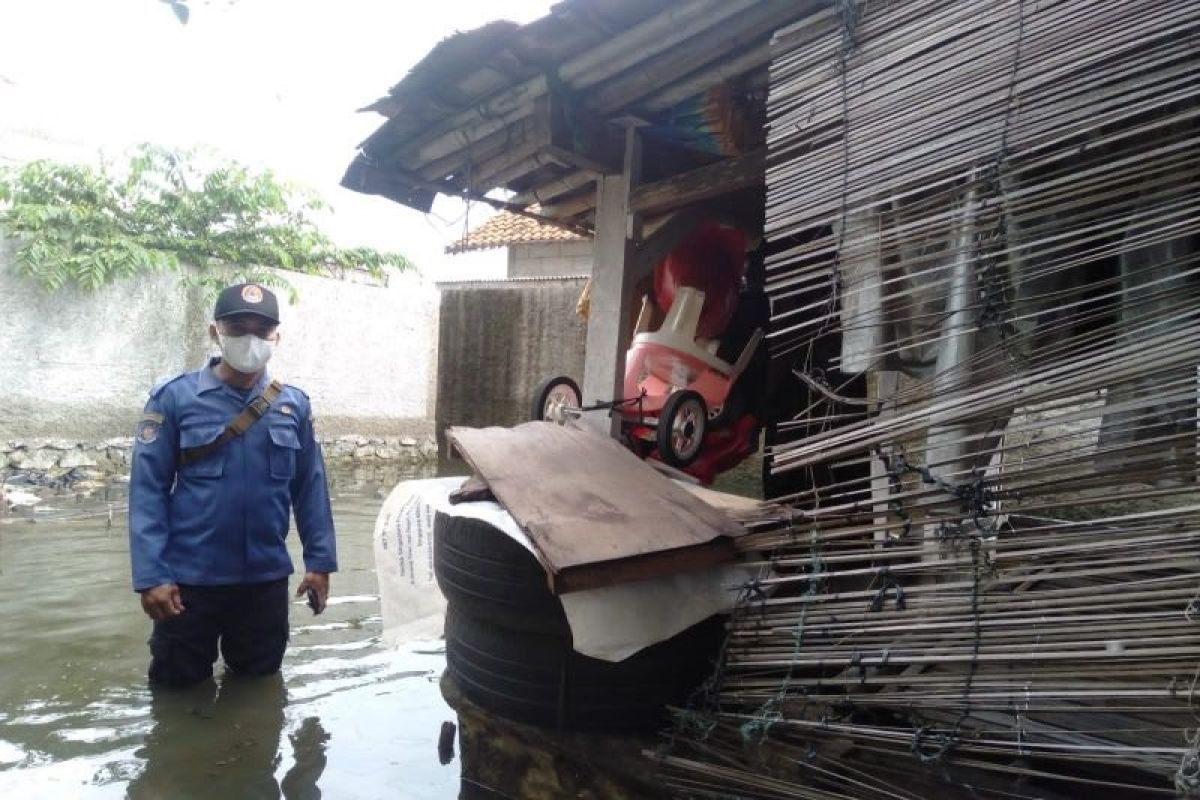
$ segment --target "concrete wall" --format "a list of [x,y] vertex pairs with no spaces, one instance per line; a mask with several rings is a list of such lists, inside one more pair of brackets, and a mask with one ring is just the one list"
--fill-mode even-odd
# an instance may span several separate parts
[[509,258],[508,277],[513,278],[530,278],[590,275],[592,271],[593,257],[592,240],[579,240],[573,241],[518,245],[509,247]]
[[200,359],[203,352],[203,318],[195,291],[180,290],[176,275],[152,276],[105,287],[93,293],[70,289],[49,293],[13,273],[11,243],[0,242],[0,434],[0,439],[41,437],[95,440],[131,433],[149,388],[159,377],[177,372]]
[[439,285],[441,295],[438,364],[439,387],[436,416],[439,439],[448,425],[480,426],[517,424],[528,419],[536,386],[545,378],[565,374],[580,380],[583,370],[586,324],[575,312],[575,305],[586,281],[585,277],[571,279],[498,281]]
[[377,433],[400,434],[426,430],[432,415],[436,383],[437,290],[410,276],[394,277],[388,287],[359,285],[304,275],[287,278],[299,290],[299,303],[282,308],[281,343],[272,362],[272,372],[304,389],[311,396],[324,435]]
[[[47,438],[90,442],[131,435],[149,388],[160,379],[201,365],[208,350],[205,331],[212,303],[197,290],[180,288],[178,275],[146,276],[89,293],[70,289],[48,293],[13,273],[11,243],[0,245],[0,440]],[[272,364],[272,373],[305,389],[312,396],[323,434],[414,435],[428,431],[436,366],[437,292],[408,276],[397,278],[387,288],[308,276],[286,275],[300,293],[299,304],[282,308],[282,343]]]

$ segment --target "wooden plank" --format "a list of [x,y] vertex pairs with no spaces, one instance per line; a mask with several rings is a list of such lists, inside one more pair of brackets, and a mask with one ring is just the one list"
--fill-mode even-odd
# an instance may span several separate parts
[[514,428],[452,428],[448,434],[452,443],[531,538],[548,573],[552,590],[558,593],[695,570],[734,560],[733,540],[745,532],[737,522],[663,476],[613,440],[589,430],[533,421]]
[[765,178],[765,149],[759,149],[745,155],[729,159],[639,187],[632,192],[630,204],[634,210],[645,215],[660,213],[738,190],[763,185]]
[[578,170],[558,177],[553,178],[537,186],[532,187],[514,196],[510,200],[513,204],[527,206],[535,204],[544,205],[557,198],[574,192],[596,181],[597,174],[588,170]]
[[705,544],[613,561],[596,563],[585,568],[572,568],[551,576],[551,589],[557,594],[600,588],[670,575],[675,575],[709,569],[735,561],[738,552],[730,538],[720,538]]
[[610,174],[620,171],[624,152],[622,132],[617,126],[608,124],[604,119],[581,108],[565,99],[551,96],[540,103],[538,126],[546,143],[542,150],[563,162],[580,169],[602,174]]
[[486,482],[479,475],[472,475],[457,489],[450,493],[448,498],[451,505],[482,501],[494,501],[495,497]]
[[[578,169],[590,171],[598,174],[613,173],[619,160],[619,151],[606,145],[598,146],[595,152],[591,152],[557,144],[552,144],[541,149],[558,163],[565,163]],[[587,130],[596,130],[590,126]]]
[[[387,173],[377,172],[366,172],[372,180],[386,181],[386,184],[369,183],[358,190],[383,194],[394,199],[398,196],[398,192],[412,193],[416,190],[427,190],[437,193],[459,196],[485,204],[497,210],[505,211],[564,229],[585,237],[592,237],[592,229],[563,220],[532,212],[525,208],[472,190],[468,188],[445,182],[427,180],[418,174],[405,171],[398,168],[390,168]],[[420,205],[419,201],[414,200],[413,208],[428,210],[432,203],[432,194],[426,205]],[[390,186],[395,190],[389,193],[385,190]],[[407,199],[398,201],[408,205]]]
[[586,190],[581,194],[564,199],[557,202],[541,206],[540,211],[544,216],[558,220],[566,220],[596,208],[597,197],[602,186],[603,178],[596,181],[596,191]]
[[744,512],[748,513],[759,512],[763,506],[763,502],[755,498],[721,492],[698,485],[692,484],[685,484],[683,488],[695,497],[720,510],[727,511],[731,513]]

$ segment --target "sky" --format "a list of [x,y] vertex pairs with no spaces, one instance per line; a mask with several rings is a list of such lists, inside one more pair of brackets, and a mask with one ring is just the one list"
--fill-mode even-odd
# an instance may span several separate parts
[[162,0],[1,0],[0,5],[0,165],[44,157],[94,161],[100,151],[113,158],[141,141],[177,147],[205,146],[317,191],[335,210],[322,225],[339,244],[400,251],[416,262],[426,279],[441,280],[504,275],[503,250],[447,257],[442,248],[490,216],[489,208],[442,197],[428,216],[381,198],[358,195],[337,185],[358,144],[385,120],[381,115],[355,112],[384,94],[443,37],[503,17],[523,24],[547,13],[552,0],[450,0],[421,4],[396,0],[192,0],[189,24],[182,25]]

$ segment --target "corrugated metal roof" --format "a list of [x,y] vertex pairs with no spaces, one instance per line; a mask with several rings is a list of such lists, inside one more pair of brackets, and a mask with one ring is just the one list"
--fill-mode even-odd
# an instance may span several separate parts
[[[594,201],[596,176],[620,165],[623,136],[614,121],[629,115],[647,121],[664,136],[697,123],[698,99],[717,86],[736,83],[734,98],[753,107],[764,80],[773,31],[811,13],[831,0],[563,0],[547,16],[523,26],[501,21],[456,35],[438,44],[388,95],[367,107],[389,119],[364,142],[341,182],[351,190],[383,196],[427,212],[436,193],[471,197],[504,206],[486,193],[501,186],[511,192],[514,210],[540,204],[546,217],[587,229]],[[715,162],[719,156],[686,149],[695,142],[677,138],[660,139],[644,136],[643,181],[652,182]]]
[[523,244],[584,240],[585,237],[557,226],[541,223],[531,218],[505,211],[501,211],[477,228],[471,231],[462,239],[446,247],[444,252],[451,254]]
[[384,97],[365,107],[390,118],[389,132],[401,137],[420,130],[500,90],[546,73],[574,56],[587,51],[673,4],[672,0],[565,0],[552,5],[547,15],[522,26],[507,20],[497,20],[471,31],[460,31],[440,42]]
[[528,84],[548,81],[570,57],[589,51],[670,5],[672,0],[564,0],[552,6],[548,15],[522,26],[502,19],[470,31],[459,32],[438,43],[388,94],[361,110],[376,111],[389,120],[360,145],[360,155],[352,162],[343,179],[343,185],[355,191],[377,194],[421,210],[427,210],[442,181],[460,170],[470,157],[449,169],[424,170],[423,156],[406,152],[411,145],[425,144],[435,131],[442,132],[447,121],[474,110],[502,115],[507,103],[496,104],[497,96],[516,89],[518,105],[528,98]]

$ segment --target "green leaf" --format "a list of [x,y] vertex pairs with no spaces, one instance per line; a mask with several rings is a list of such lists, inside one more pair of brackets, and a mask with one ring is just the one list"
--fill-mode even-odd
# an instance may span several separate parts
[[52,291],[70,285],[91,289],[144,272],[179,269],[185,263],[203,271],[203,286],[213,289],[241,274],[286,289],[294,303],[297,291],[264,267],[309,274],[344,275],[348,269],[362,269],[379,278],[389,269],[403,271],[415,268],[405,256],[362,248],[337,248],[308,215],[326,209],[314,193],[282,183],[269,171],[258,172],[213,154],[143,145],[130,152],[120,169],[102,163],[98,168],[45,161],[34,161],[17,168],[0,168],[0,232],[18,240],[16,272]]

